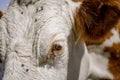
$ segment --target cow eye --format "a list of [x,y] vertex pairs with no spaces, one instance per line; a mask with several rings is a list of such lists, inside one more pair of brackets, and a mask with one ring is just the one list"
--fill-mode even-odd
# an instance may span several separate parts
[[52,46],[50,51],[47,57],[47,59],[50,59],[55,60],[56,57],[61,55],[63,52],[64,47],[63,43],[54,43]]
[[62,50],[62,45],[58,44],[54,44],[53,47],[52,51],[53,50],[54,51],[58,51]]
[[54,56],[61,55],[62,54],[64,47],[64,43],[60,42],[61,43],[54,43],[51,50],[52,54],[56,55]]

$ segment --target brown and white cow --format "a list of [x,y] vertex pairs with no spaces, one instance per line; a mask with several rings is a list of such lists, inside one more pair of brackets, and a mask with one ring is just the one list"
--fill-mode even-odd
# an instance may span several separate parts
[[[10,3],[8,10],[6,11],[4,15],[0,20],[0,56],[3,63],[3,69],[4,67],[3,76],[3,80],[86,80],[90,79],[94,80],[101,79],[113,79],[113,77],[108,68],[109,68],[108,63],[108,56],[106,55],[96,54],[98,52],[90,52],[90,50],[92,51],[94,50],[89,49],[89,45],[87,50],[85,43],[89,44],[87,37],[91,36],[92,32],[91,30],[95,29],[93,37],[93,39],[90,38],[90,42],[94,39],[95,42],[95,36],[98,35],[97,33],[102,31],[97,29],[99,28],[103,30],[101,26],[107,27],[110,21],[112,24],[108,26],[110,26],[115,25],[117,20],[120,17],[116,15],[120,14],[119,13],[119,7],[107,6],[115,2],[114,6],[118,5],[116,2],[117,0],[113,1],[109,1],[104,3],[104,0],[87,0],[82,3],[77,0],[74,1],[70,0],[12,0]],[[115,14],[114,18],[111,14],[107,16],[108,15],[106,14],[111,12]],[[104,19],[106,24],[106,25],[99,24],[102,20],[104,23]],[[97,11],[100,15],[96,14],[93,13]],[[103,51],[101,49],[101,47],[99,51]],[[88,50],[88,48],[90,53],[89,55]],[[85,33],[89,33],[87,34],[85,36]],[[107,22],[107,18],[108,16],[108,20]],[[113,17],[109,19],[109,17]],[[87,28],[91,28],[90,30]],[[90,26],[93,25],[95,26]],[[95,31],[98,30],[97,32]]]
[[80,41],[82,37],[83,39],[87,45],[88,49],[90,53],[95,53],[104,55],[109,57],[109,62],[108,66],[111,73],[113,74],[114,80],[120,80],[120,0],[84,0],[84,1],[81,6],[80,9],[77,10],[76,17],[76,23],[78,32],[80,32],[82,30],[83,32],[78,40],[79,41]]

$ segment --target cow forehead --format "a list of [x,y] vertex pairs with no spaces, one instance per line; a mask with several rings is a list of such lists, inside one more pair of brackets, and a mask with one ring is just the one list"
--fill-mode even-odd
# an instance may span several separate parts
[[[51,44],[52,40],[57,39],[55,40],[63,39],[67,38],[70,34],[71,29],[73,26],[71,17],[73,17],[72,13],[70,11],[70,6],[63,0],[58,0],[60,3],[57,2],[57,0],[55,0],[50,2],[44,1],[39,1],[33,5],[28,5],[27,7],[24,5],[20,6],[16,4],[15,3],[12,7],[11,5],[3,18],[6,19],[8,27],[7,25],[7,27],[9,35],[8,38],[9,39],[8,43],[11,48],[15,48],[13,47],[17,46],[21,47],[21,51],[22,50],[26,49],[22,46],[26,46],[26,48],[29,48],[29,52],[32,52],[32,45],[40,45],[42,49],[45,48]],[[59,38],[57,37],[56,39],[56,36],[60,36]],[[9,44],[10,43],[12,44]],[[40,44],[37,44],[38,43]]]
[[[65,30],[65,28],[67,28],[71,29],[72,26],[69,24],[70,22],[69,14],[70,15],[68,8],[66,6],[67,4],[66,5],[62,4],[64,5],[57,4],[54,5],[52,1],[51,0],[51,5],[48,1],[49,4],[47,4],[47,1],[42,1],[45,2],[46,2],[46,4],[39,1],[34,5],[29,5],[27,8],[26,6],[22,6],[14,5],[12,8],[12,5],[6,13],[7,14],[8,26],[7,28],[9,28],[10,33],[14,32],[14,33],[16,32],[17,35],[17,33],[21,34],[26,32],[31,33],[31,31],[34,32],[38,31],[39,28],[39,30],[43,27],[50,29],[50,28],[55,29],[59,28],[60,29]],[[27,34],[26,34],[27,36],[29,35]],[[59,1],[62,2],[64,1]],[[57,5],[57,7],[55,6]],[[17,30],[15,31],[13,30]],[[66,7],[66,10],[65,8]],[[67,26],[69,27],[66,27]],[[32,31],[33,30],[35,31]]]

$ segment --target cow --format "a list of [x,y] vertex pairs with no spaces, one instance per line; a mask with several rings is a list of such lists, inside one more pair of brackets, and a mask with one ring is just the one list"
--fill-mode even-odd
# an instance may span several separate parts
[[84,40],[87,45],[88,51],[90,53],[94,53],[103,55],[107,57],[108,57],[108,65],[107,65],[109,70],[112,74],[114,78],[114,80],[120,80],[120,47],[120,4],[120,0],[113,0],[115,1],[109,0],[84,0],[80,8],[79,10],[78,8],[78,13],[76,13],[76,19],[75,17],[78,32],[83,31],[79,39],[77,40],[80,41],[82,37],[83,41]]
[[[114,77],[109,70],[108,63],[108,56],[94,53],[95,52],[90,52],[90,49],[86,46],[87,42],[87,41],[84,36],[89,36],[89,34],[91,35],[90,31],[86,29],[91,23],[94,24],[91,20],[97,21],[96,20],[97,15],[95,14],[90,13],[91,8],[95,11],[98,9],[98,12],[102,10],[103,8],[104,13],[100,12],[101,17],[103,14],[107,15],[106,12],[113,11],[111,12],[116,13],[117,9],[112,6],[106,6],[110,4],[115,1],[110,1],[106,2],[106,5],[103,4],[104,0],[94,0],[90,0],[90,3],[88,0],[82,1],[84,0],[49,0],[11,0],[11,1],[7,10],[4,14],[2,18],[0,20],[0,58],[2,62],[3,70],[3,75],[2,80],[86,80],[109,79],[113,79]],[[99,9],[93,6],[97,5],[96,6],[98,7],[99,1],[102,1],[103,5],[99,5]],[[87,30],[88,34],[83,36],[83,35],[86,31],[87,34]],[[113,21],[115,20],[114,18],[109,18]],[[95,25],[95,27],[100,26],[101,26],[100,23],[99,25]],[[118,16],[117,15],[114,17],[118,19]],[[108,9],[104,11],[104,7]],[[98,2],[95,4],[94,1]],[[107,16],[112,17],[112,15]],[[106,18],[105,16],[105,20],[107,20]],[[113,24],[117,22],[115,21]],[[98,18],[100,18],[99,15]],[[110,3],[107,2],[112,2]],[[84,11],[89,11],[87,12]],[[107,26],[106,24],[105,27]]]

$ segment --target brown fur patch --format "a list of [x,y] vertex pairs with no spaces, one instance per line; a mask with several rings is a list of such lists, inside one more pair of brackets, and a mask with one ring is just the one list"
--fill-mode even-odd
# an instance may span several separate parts
[[[79,36],[81,37],[79,38],[78,39],[79,42],[82,37],[88,44],[94,44],[94,43],[98,44],[102,43],[105,39],[110,37],[111,35],[110,30],[117,24],[120,17],[120,5],[118,5],[118,3],[120,4],[120,1],[116,0],[115,1],[113,0],[84,0],[84,1],[79,10],[77,10],[77,12],[75,16],[76,25],[76,29],[78,34],[78,38]],[[79,32],[82,32],[81,36],[79,33]]]
[[109,62],[109,70],[111,71],[115,78],[115,80],[120,80],[120,43],[116,44],[112,44],[114,45],[111,47],[107,47],[106,46],[105,51],[110,52],[111,56]]
[[1,10],[0,13],[0,19],[3,15],[2,11]]
[[85,0],[73,0],[71,1],[78,2],[83,2]]
[[94,40],[95,39],[90,39],[90,38],[83,35],[84,36],[84,40],[87,46],[88,45],[95,45],[93,44],[98,45],[99,45],[103,43],[105,40],[110,38],[111,36],[112,38],[113,33],[109,32],[105,34],[105,35],[98,39]]
[[[76,33],[78,37],[78,42],[81,41],[82,38],[87,44],[92,45],[98,45],[98,46],[102,43],[107,39],[109,39],[113,34],[109,31],[114,28],[118,30],[120,34],[120,0],[84,0],[83,4],[81,5],[80,9],[78,9],[77,8],[75,17],[76,27]],[[115,78],[114,80],[120,80],[120,43],[116,44],[112,44],[114,45],[111,47],[105,47],[105,52],[110,52],[111,56],[109,62],[109,69]],[[109,79],[105,79],[103,80],[107,80]]]

